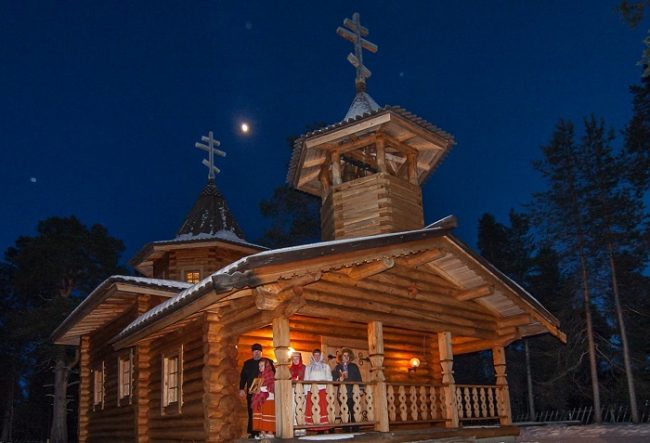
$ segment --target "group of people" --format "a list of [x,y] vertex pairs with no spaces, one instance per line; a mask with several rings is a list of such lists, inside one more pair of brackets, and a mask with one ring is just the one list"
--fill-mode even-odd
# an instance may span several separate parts
[[[248,415],[248,432],[251,437],[271,437],[275,429],[274,375],[275,369],[271,360],[262,356],[262,346],[257,343],[252,345],[252,358],[245,362],[241,372],[240,383],[240,396],[247,399]],[[317,381],[362,382],[360,369],[353,361],[355,356],[350,349],[344,348],[341,352],[339,360],[332,371],[320,349],[313,349],[311,356],[311,361],[308,366],[303,363],[302,356],[299,352],[294,352],[291,356],[291,364],[289,368],[292,380]],[[326,385],[318,385],[318,392],[320,411],[320,418],[316,423],[327,423],[327,413]],[[349,422],[354,423],[352,389],[352,385],[347,385]],[[306,418],[308,424],[314,423],[311,395],[307,395]],[[311,428],[315,431],[321,432],[328,428]],[[359,427],[352,427],[351,431],[357,431]]]

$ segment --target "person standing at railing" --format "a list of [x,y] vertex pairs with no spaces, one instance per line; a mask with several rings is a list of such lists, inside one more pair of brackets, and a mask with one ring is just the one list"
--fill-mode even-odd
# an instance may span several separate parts
[[289,368],[290,374],[292,380],[304,380],[306,367],[302,360],[302,356],[300,352],[293,352],[291,356],[291,364]]
[[252,388],[254,391],[251,403],[251,407],[253,411],[253,429],[260,437],[267,438],[272,438],[275,430],[275,402],[274,400],[275,372],[271,361],[262,357],[259,361],[259,371],[257,379],[253,384]]
[[[312,352],[311,362],[306,368],[304,381],[333,381],[330,366],[325,362],[320,349],[314,349]],[[318,423],[325,424],[328,422],[327,417],[327,408],[326,385],[318,385],[318,392],[320,412]],[[306,409],[306,415],[305,419],[308,424],[314,423],[313,410],[313,405],[311,397],[311,385],[305,384],[308,391]],[[326,430],[326,428],[313,428],[313,430],[320,431]]]
[[[262,358],[263,349],[260,343],[254,343],[251,347],[252,357],[244,362],[240,376],[240,398],[246,398],[248,415],[247,432],[251,438],[256,436],[257,434],[253,429],[252,418],[253,420],[253,412],[251,407],[251,403],[253,394],[250,392],[254,379],[258,376],[259,370],[259,362]],[[270,365],[274,372],[273,364],[269,361]]]
[[[358,366],[353,362],[354,358],[353,352],[347,348],[342,348],[341,353],[340,362],[337,364],[332,372],[333,379],[342,382],[361,382],[362,380],[361,373]],[[353,384],[346,384],[347,396],[347,403],[350,423],[355,423],[354,412]],[[358,426],[351,427],[351,431],[355,432],[359,430]]]

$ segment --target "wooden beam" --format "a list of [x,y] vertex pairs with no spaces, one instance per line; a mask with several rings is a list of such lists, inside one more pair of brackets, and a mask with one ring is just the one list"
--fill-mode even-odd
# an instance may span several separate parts
[[383,133],[377,135],[376,142],[376,155],[377,165],[379,172],[387,172],[386,161],[385,142],[383,137],[384,137]]
[[399,258],[398,260],[400,264],[405,266],[412,267],[416,267],[436,260],[441,258],[445,256],[445,252],[439,249],[431,249],[426,251],[416,254]]
[[305,140],[305,145],[307,148],[311,148],[322,145],[322,144],[339,140],[352,134],[358,133],[362,131],[383,125],[391,120],[391,114],[387,112],[372,118],[363,120],[348,126],[347,125],[338,130],[325,133]]
[[532,320],[530,315],[527,313],[522,314],[511,317],[508,317],[497,319],[498,326],[501,328],[505,328],[515,326],[519,326],[531,323]]
[[458,292],[455,296],[456,299],[460,301],[466,301],[488,296],[492,295],[494,292],[494,286],[490,285],[483,285],[468,289]]
[[365,278],[382,272],[393,267],[395,263],[393,259],[388,257],[385,257],[380,260],[362,265],[342,269],[341,272],[345,274],[353,280],[361,280]]
[[287,354],[290,342],[290,331],[288,318],[283,316],[273,318],[273,342],[275,354],[278,361],[276,366],[275,381],[275,391],[276,435],[281,438],[293,438],[293,423],[294,419],[293,408],[293,397],[290,372],[288,366],[288,361]]

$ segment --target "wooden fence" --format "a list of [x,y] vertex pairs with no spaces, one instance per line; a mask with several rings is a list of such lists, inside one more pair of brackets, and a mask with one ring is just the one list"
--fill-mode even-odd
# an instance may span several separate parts
[[[532,420],[528,412],[517,414],[514,418],[514,424],[531,423],[551,423],[555,422],[583,424],[592,424],[594,419],[593,406],[585,406],[569,409],[546,410],[537,412]],[[620,423],[631,422],[629,406],[625,405],[612,404],[601,407],[601,414],[604,423]],[[641,423],[650,423],[650,401],[646,401],[640,410],[639,418]]]

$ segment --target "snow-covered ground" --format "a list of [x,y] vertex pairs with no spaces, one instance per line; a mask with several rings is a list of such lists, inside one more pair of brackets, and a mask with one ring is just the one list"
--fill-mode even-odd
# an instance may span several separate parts
[[571,426],[572,425],[554,425],[542,426],[522,427],[520,436],[516,439],[518,443],[585,443],[589,442],[604,443],[640,443],[650,442],[650,424],[633,425],[631,424],[605,424],[603,425]]

